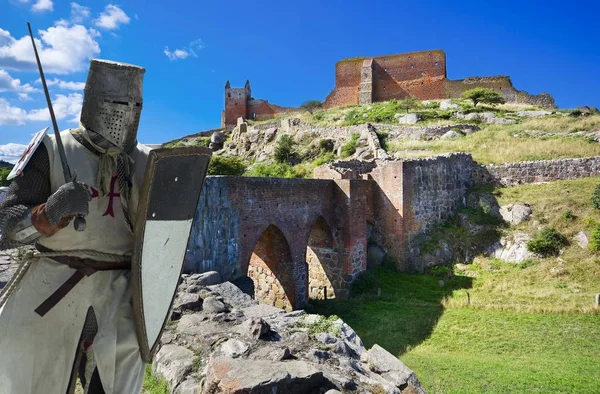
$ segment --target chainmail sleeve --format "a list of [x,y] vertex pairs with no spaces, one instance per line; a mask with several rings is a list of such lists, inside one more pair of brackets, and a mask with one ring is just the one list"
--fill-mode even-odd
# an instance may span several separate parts
[[34,153],[24,170],[22,175],[13,179],[6,194],[4,199],[0,205],[0,250],[4,250],[19,247],[25,245],[9,238],[7,234],[12,230],[22,217],[25,212],[29,209],[45,202],[51,194],[50,179],[49,156],[45,145],[41,144]]

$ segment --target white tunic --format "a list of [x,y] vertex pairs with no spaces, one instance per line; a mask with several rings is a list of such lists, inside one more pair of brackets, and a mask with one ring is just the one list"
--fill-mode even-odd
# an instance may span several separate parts
[[[73,274],[75,270],[45,257],[34,262],[0,311],[0,394],[65,394],[87,310],[92,305],[99,325],[93,346],[95,359],[106,394],[140,393],[145,366],[140,357],[131,304],[130,270],[98,271],[88,277],[84,277],[66,296],[43,317],[33,311]],[[118,182],[112,182],[111,193],[100,199],[96,181],[100,158],[81,145],[67,130],[60,133],[71,170],[77,172],[77,179],[91,186],[92,197],[85,231],[76,232],[72,224],[48,238],[40,238],[39,243],[53,250],[75,250],[88,249],[120,255],[133,253],[133,237],[127,228],[119,196]],[[139,144],[131,155],[134,160],[130,212],[135,215],[149,149]],[[44,141],[49,154],[52,193],[65,183],[60,158],[56,149],[54,137],[47,136]]]

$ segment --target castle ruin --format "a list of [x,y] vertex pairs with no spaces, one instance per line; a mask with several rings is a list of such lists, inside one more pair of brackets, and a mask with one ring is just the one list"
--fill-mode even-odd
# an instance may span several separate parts
[[[411,97],[421,100],[428,100],[458,98],[464,91],[478,87],[488,88],[500,92],[507,102],[529,104],[550,108],[555,108],[553,97],[547,93],[535,95],[515,89],[509,76],[469,77],[462,80],[448,80],[446,69],[446,53],[442,50],[432,50],[367,58],[363,57],[340,60],[336,65],[335,87],[324,101],[324,108],[372,103]],[[278,114],[294,111],[298,108],[283,107],[272,104],[265,100],[252,98],[249,80],[243,88],[231,88],[229,80],[225,87],[225,108],[222,114],[221,127],[231,129],[236,126],[238,118],[261,120],[272,118]]]

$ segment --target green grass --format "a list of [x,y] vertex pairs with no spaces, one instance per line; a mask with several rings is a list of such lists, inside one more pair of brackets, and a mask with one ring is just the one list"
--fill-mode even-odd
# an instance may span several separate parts
[[[600,349],[600,310],[593,306],[594,294],[600,293],[600,254],[580,248],[574,241],[558,257],[536,258],[519,265],[479,256],[466,268],[450,270],[444,267],[427,271],[429,274],[409,275],[382,268],[374,271],[381,286],[381,296],[363,296],[346,300],[315,302],[317,312],[327,315],[338,315],[357,331],[367,348],[376,343],[393,353],[414,370],[428,393],[600,393],[600,370],[597,366]],[[533,218],[506,232],[518,230],[534,235],[542,227],[554,227],[570,239],[578,232],[595,228],[600,221],[600,211],[592,207],[591,197],[600,177],[595,177],[536,185],[491,189],[501,204],[527,202],[533,209]]]
[[167,381],[158,377],[152,373],[152,368],[150,364],[146,366],[145,375],[145,379],[143,385],[142,394],[170,394],[170,390],[168,386]]
[[396,153],[398,157],[407,158],[427,157],[452,152],[467,152],[472,154],[474,160],[483,164],[499,164],[509,162],[515,162],[556,159],[561,158],[574,158],[596,156],[600,155],[600,144],[588,140],[582,137],[569,137],[537,138],[529,137],[521,132],[527,127],[523,124],[515,124],[511,125],[481,125],[482,130],[471,135],[456,139],[448,140],[436,140],[430,141],[406,139],[385,141],[388,153]]

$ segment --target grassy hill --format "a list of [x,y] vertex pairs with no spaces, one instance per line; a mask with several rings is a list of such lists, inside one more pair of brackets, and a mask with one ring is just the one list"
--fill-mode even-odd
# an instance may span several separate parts
[[[348,300],[317,304],[317,311],[326,314],[337,314],[350,324],[368,345],[378,343],[395,354],[416,372],[429,393],[598,393],[600,386],[600,370],[596,366],[600,349],[600,311],[593,305],[595,293],[600,293],[600,255],[571,241],[560,256],[534,259],[520,265],[479,256],[474,263],[466,266],[437,267],[424,275],[407,275],[382,268],[375,272],[381,287],[380,297],[365,295]],[[583,179],[495,189],[494,193],[500,203],[525,202],[532,205],[533,219],[505,231],[522,231],[534,235],[542,228],[553,227],[570,239],[580,231],[591,232],[600,220],[600,211],[592,207],[591,196],[600,178]]]

